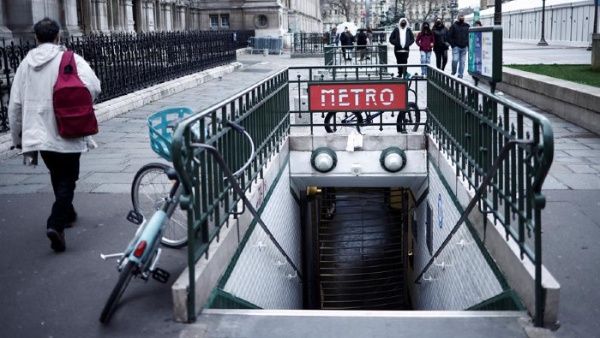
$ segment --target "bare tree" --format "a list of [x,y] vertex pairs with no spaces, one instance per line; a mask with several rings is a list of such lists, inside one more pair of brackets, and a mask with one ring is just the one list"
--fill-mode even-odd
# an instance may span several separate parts
[[346,21],[351,21],[351,13],[353,6],[354,1],[350,0],[324,0],[322,5],[327,5],[332,9],[336,9],[340,11],[340,13],[346,17]]

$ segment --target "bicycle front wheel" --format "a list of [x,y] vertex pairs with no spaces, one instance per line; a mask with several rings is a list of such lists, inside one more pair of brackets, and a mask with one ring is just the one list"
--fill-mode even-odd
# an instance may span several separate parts
[[122,295],[127,287],[137,268],[136,263],[129,261],[121,271],[117,283],[113,289],[105,305],[100,317],[100,322],[106,324],[110,321],[111,318]]
[[355,112],[350,113],[340,112],[328,112],[324,120],[325,129],[327,133],[333,133],[339,130],[342,130],[342,132],[349,133],[349,129],[356,129],[360,134],[360,127],[363,123],[363,118],[361,113]]
[[[165,164],[159,163],[150,163],[142,167],[136,174],[132,186],[131,195],[134,209],[148,220],[157,210],[161,209],[169,195],[174,183],[168,177],[166,173],[171,167]],[[185,212],[178,207],[176,207],[171,216],[165,220],[166,223],[164,227],[161,243],[166,246],[172,248],[179,248],[185,246],[187,242],[187,218]]]

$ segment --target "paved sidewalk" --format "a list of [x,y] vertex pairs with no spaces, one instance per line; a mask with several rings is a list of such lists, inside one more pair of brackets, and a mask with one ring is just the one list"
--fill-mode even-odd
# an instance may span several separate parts
[[[189,106],[200,109],[229,97],[287,65],[321,65],[322,59],[291,59],[287,56],[242,55],[239,59],[244,68],[213,81],[156,102],[102,123],[100,134],[95,138],[100,147],[82,156],[81,177],[77,188],[75,205],[82,215],[75,228],[67,231],[67,253],[58,256],[51,253],[43,233],[45,218],[52,200],[49,177],[43,165],[33,168],[23,167],[20,156],[0,161],[0,238],[4,239],[0,251],[0,278],[3,290],[0,299],[0,316],[5,319],[2,333],[8,337],[51,336],[57,337],[128,336],[145,335],[149,337],[175,336],[185,326],[171,321],[170,286],[151,282],[143,286],[136,280],[109,329],[97,324],[97,316],[116,279],[114,264],[100,261],[98,254],[119,250],[136,230],[123,219],[130,206],[128,193],[134,173],[145,163],[161,160],[149,147],[145,118],[151,113],[170,106]],[[555,160],[544,189],[549,201],[544,212],[544,262],[562,285],[560,318],[563,326],[556,332],[559,337],[593,337],[599,332],[600,294],[595,290],[600,283],[600,275],[596,272],[600,258],[600,248],[596,243],[600,237],[600,137],[552,115],[547,115],[553,124],[556,138]],[[579,48],[563,48],[560,53],[553,51],[540,52],[523,46],[508,44],[504,59],[514,63],[559,62],[589,59],[589,52]],[[182,269],[185,251],[167,250],[165,262],[174,276]],[[413,49],[408,62],[419,63],[419,52]],[[395,60],[391,52],[388,60]]]

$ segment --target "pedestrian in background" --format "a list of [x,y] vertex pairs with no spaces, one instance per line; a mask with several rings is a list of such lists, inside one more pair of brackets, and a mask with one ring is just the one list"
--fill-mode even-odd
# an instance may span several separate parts
[[[409,55],[409,48],[415,41],[413,33],[408,24],[408,20],[405,18],[401,18],[399,22],[399,26],[394,29],[389,38],[389,42],[394,46],[394,52],[396,59],[398,65],[406,65]],[[398,66],[398,77],[402,77],[407,75],[405,66]]]
[[[424,22],[422,25],[422,30],[418,34],[416,40],[416,44],[419,46],[422,65],[428,65],[430,64],[431,54],[434,44],[434,36],[428,22]],[[423,76],[427,76],[427,66],[422,66],[421,69],[422,70],[421,75]]]
[[443,23],[441,19],[437,18],[435,22],[433,29],[434,39],[434,45],[433,50],[435,54],[436,58],[436,67],[441,70],[444,70],[448,60],[448,54],[449,44],[447,40],[448,30]]
[[481,27],[483,26],[480,20],[478,20],[474,22],[474,27]]
[[345,27],[343,32],[341,33],[340,38],[340,42],[342,46],[343,56],[346,61],[351,61],[352,59],[352,51],[354,43],[354,37],[347,27]]
[[464,15],[460,14],[458,19],[451,27],[448,34],[448,41],[452,48],[452,75],[456,75],[458,71],[458,78],[463,78],[466,55],[468,49],[469,41],[468,33],[470,26],[465,22]]
[[[366,35],[367,33],[367,44],[371,46],[371,51],[372,52],[376,52],[376,51],[375,47],[372,47],[372,46],[374,43],[373,38],[373,34],[372,30],[370,26],[369,27],[368,25]],[[370,55],[371,53],[367,53],[366,59],[369,60],[370,60]]]
[[365,29],[360,28],[356,36],[356,49],[358,53],[359,57],[359,61],[364,61],[366,54],[367,56],[367,51],[368,37]]
[[[13,80],[8,111],[13,145],[24,153],[39,152],[49,171],[55,199],[50,215],[47,220],[47,236],[50,240],[52,249],[57,252],[65,251],[64,229],[74,222],[77,216],[73,206],[74,191],[79,174],[79,162],[81,153],[89,149],[84,137],[64,139],[59,135],[53,106],[53,90],[58,76],[64,48],[58,45],[60,28],[57,22],[48,18],[44,18],[33,26],[38,46],[30,51],[18,67]],[[86,61],[78,55],[74,54],[78,76],[94,98],[101,92],[100,82]]]

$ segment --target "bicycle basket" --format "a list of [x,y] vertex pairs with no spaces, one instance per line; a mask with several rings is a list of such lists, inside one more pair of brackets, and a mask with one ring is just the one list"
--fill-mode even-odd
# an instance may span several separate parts
[[172,139],[172,135],[179,121],[188,116],[193,114],[193,112],[190,108],[184,107],[179,107],[175,108],[169,108],[155,113],[149,116],[147,120],[148,121],[149,133],[151,148],[159,155],[170,162],[172,161],[170,149]]

